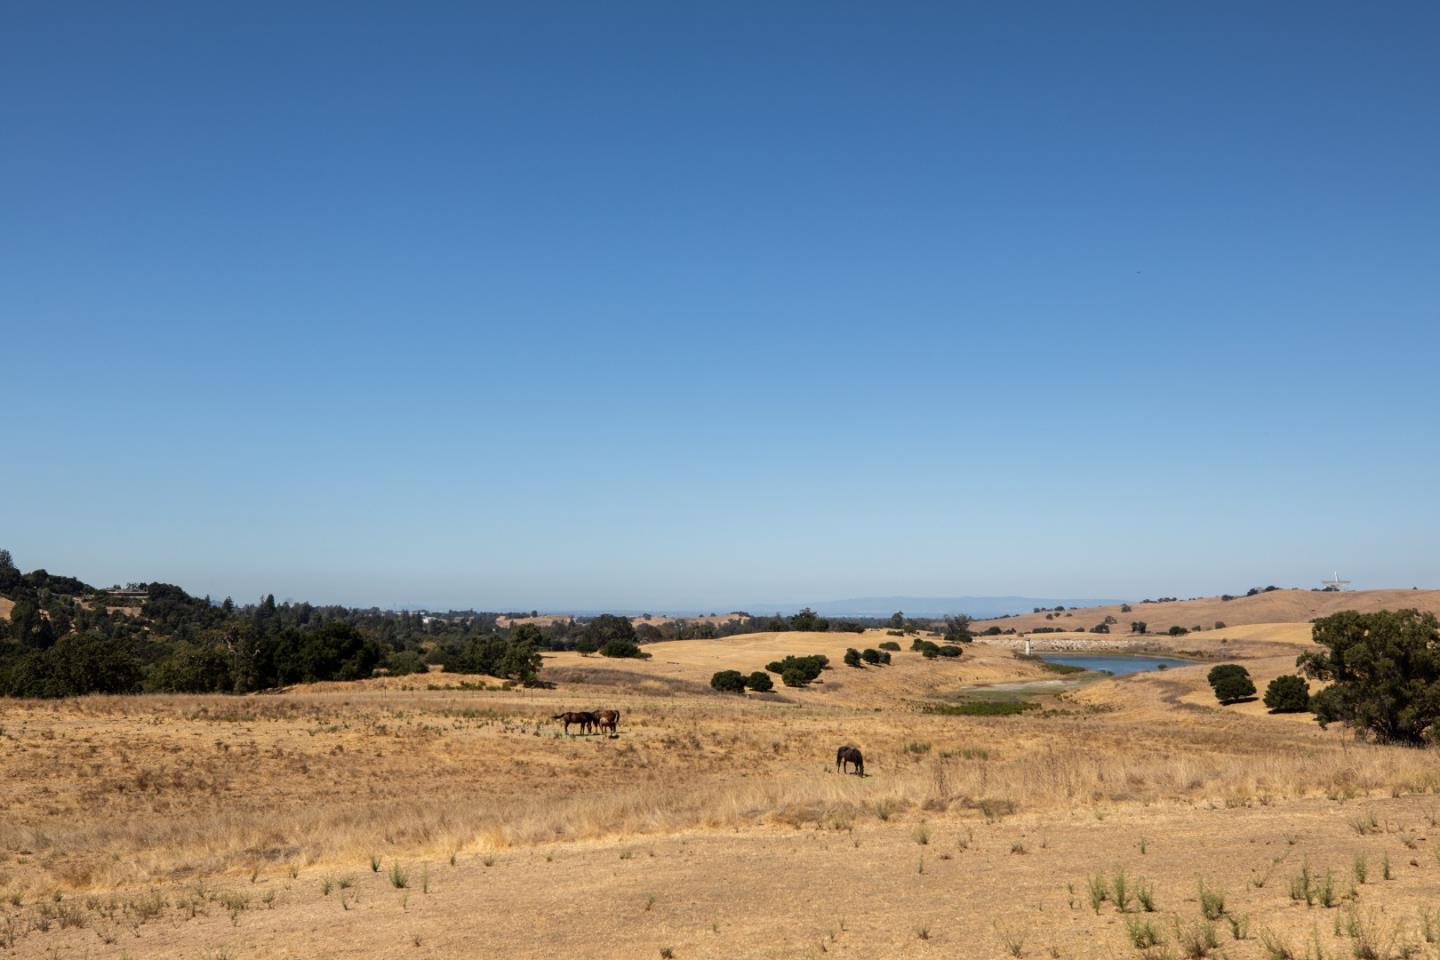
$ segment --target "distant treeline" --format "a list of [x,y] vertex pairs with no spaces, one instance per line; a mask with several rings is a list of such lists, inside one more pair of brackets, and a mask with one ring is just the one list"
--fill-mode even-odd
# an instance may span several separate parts
[[176,692],[250,692],[294,683],[365,678],[381,670],[394,674],[422,673],[435,663],[450,672],[482,673],[523,682],[535,680],[545,639],[533,624],[501,632],[494,613],[455,611],[439,615],[275,602],[273,595],[249,606],[194,597],[177,586],[160,583],[130,585],[123,596],[41,570],[22,575],[8,552],[0,549],[0,596],[15,601],[9,620],[0,619],[0,695],[54,697],[87,693]]
[[544,650],[574,650],[614,657],[645,657],[640,645],[661,640],[718,638],[762,631],[861,631],[878,625],[907,633],[944,629],[946,640],[969,639],[969,617],[947,617],[943,624],[906,618],[900,611],[885,619],[865,618],[831,621],[807,608],[792,616],[755,617],[743,612],[728,622],[680,619],[651,625],[615,615],[557,620],[545,626],[524,622],[501,628],[501,621],[527,616],[470,610],[424,613],[276,602],[273,595],[246,605],[191,596],[180,587],[162,583],[129,584],[124,591],[100,590],[72,577],[55,576],[43,570],[22,574],[7,551],[0,550],[0,596],[15,601],[10,619],[0,619],[0,696],[55,697],[97,692],[250,692],[299,683],[421,673],[436,665],[448,672],[491,675],[523,683],[536,682]]

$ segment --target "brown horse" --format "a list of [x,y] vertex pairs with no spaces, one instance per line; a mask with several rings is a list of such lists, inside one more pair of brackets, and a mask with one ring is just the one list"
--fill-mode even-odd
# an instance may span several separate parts
[[580,726],[582,735],[588,733],[591,727],[597,723],[597,717],[593,712],[583,711],[571,711],[552,716],[552,720],[559,720],[563,722],[565,732],[568,736],[570,725],[576,724]]
[[620,711],[606,709],[595,712],[598,730],[607,731],[611,737],[618,737],[618,724],[620,717]]
[[838,748],[836,755],[836,766],[837,772],[845,772],[847,764],[853,764],[857,775],[864,777],[864,761],[860,749],[850,745],[844,745]]

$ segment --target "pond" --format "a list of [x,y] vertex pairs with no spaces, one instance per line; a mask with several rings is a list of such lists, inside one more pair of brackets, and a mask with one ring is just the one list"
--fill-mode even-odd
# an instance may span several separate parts
[[1194,665],[1195,661],[1166,657],[1130,655],[1117,655],[1040,653],[1040,658],[1051,663],[1062,664],[1097,671],[1106,671],[1115,675],[1121,675]]

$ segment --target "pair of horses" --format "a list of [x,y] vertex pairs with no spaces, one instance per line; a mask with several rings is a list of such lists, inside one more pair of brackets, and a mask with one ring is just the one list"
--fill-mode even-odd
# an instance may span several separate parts
[[618,737],[618,723],[621,715],[618,710],[607,710],[565,712],[552,716],[552,720],[562,721],[567,736],[572,724],[580,726],[582,735],[597,731],[608,731],[609,736]]

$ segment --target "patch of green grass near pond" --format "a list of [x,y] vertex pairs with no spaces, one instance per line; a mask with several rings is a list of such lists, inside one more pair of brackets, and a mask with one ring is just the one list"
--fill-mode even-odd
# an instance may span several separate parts
[[1088,668],[1070,664],[1052,663],[1035,654],[1027,655],[1020,652],[1013,653],[1014,659],[1030,662],[1050,672],[1064,675],[1088,672]]
[[1037,709],[1037,705],[1028,701],[1012,700],[981,700],[959,703],[942,703],[934,702],[922,704],[921,708],[923,713],[953,716],[1004,716],[1017,715],[1033,709]]

